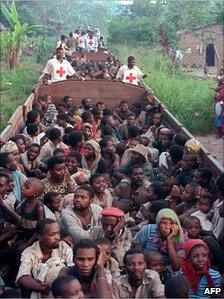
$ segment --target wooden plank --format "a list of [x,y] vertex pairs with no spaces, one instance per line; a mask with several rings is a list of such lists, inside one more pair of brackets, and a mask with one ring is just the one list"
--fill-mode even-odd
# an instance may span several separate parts
[[0,136],[0,141],[5,143],[6,142],[12,137],[12,133],[11,131],[12,127],[9,123],[2,132]]
[[34,100],[34,93],[31,93],[29,97],[27,99],[23,105],[23,117],[25,121],[28,112],[32,110],[32,108]]
[[10,134],[11,135],[10,138],[20,133],[22,128],[23,128],[25,120],[24,121],[23,114],[23,107],[21,106],[19,106],[15,111],[11,117],[8,122],[8,125],[11,125]]
[[142,86],[138,86],[110,80],[87,80],[83,81],[72,80],[68,80],[64,81],[58,82],[48,85],[41,85],[35,88],[35,102],[39,96],[42,96],[46,94],[51,94],[53,103],[59,103],[65,95],[69,95],[72,99],[74,104],[79,105],[81,100],[86,97],[90,98],[94,104],[98,101],[103,101],[108,107],[113,108],[117,107],[121,99],[127,99],[131,105],[134,102],[143,102],[145,98],[147,93],[146,89]]

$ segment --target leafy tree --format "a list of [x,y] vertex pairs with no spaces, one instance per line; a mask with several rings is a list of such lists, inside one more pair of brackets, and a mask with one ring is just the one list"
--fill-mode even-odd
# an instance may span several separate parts
[[170,45],[177,43],[180,36],[178,33],[179,30],[186,30],[194,33],[199,27],[203,27],[209,29],[212,24],[220,24],[222,27],[224,16],[223,0],[159,0],[155,1],[145,0],[134,0],[132,5],[127,6],[121,10],[119,16],[113,18],[108,27],[108,30],[111,42],[123,42],[135,45],[136,41],[145,44],[157,43],[160,39],[160,29],[162,28],[166,35]]
[[21,49],[21,46],[24,41],[24,36],[29,33],[34,31],[39,26],[35,25],[30,26],[26,23],[21,24],[17,11],[16,6],[14,0],[9,8],[1,2],[1,10],[4,16],[8,22],[10,24],[11,28],[10,30],[6,29],[2,31],[1,38],[1,54],[3,54],[5,58],[5,60],[9,69],[11,69],[18,66],[19,64],[19,53]]

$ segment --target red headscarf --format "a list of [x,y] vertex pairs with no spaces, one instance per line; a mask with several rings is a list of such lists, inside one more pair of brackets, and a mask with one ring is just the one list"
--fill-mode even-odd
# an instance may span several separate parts
[[200,239],[188,239],[184,244],[185,256],[185,260],[181,266],[181,268],[183,272],[185,277],[190,285],[191,289],[196,293],[198,292],[198,288],[200,280],[202,276],[206,276],[208,283],[208,287],[210,287],[214,286],[214,283],[212,278],[209,273],[209,269],[210,265],[209,259],[207,259],[207,265],[201,270],[196,270],[189,259],[189,256],[192,250],[195,246],[202,246],[206,248],[208,250],[207,244],[203,241]]

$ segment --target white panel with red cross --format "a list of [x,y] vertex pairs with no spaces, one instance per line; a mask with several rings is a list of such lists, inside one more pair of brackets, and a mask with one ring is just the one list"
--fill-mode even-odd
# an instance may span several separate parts
[[136,85],[138,85],[137,71],[133,69],[129,69],[124,72],[123,80],[121,80],[125,83],[128,83]]

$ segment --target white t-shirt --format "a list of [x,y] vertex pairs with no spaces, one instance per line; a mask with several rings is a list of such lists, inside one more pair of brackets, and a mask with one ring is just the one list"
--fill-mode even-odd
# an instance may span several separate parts
[[218,198],[213,204],[213,206],[214,214],[212,219],[213,229],[213,233],[218,240],[218,238],[219,236],[224,227],[224,218],[220,217],[219,213],[219,209],[222,204],[222,200],[221,203]]
[[223,103],[224,105],[223,101],[220,101],[216,103],[215,106],[215,113],[218,117],[221,116],[222,113]]
[[138,85],[139,80],[142,78],[143,74],[140,69],[136,66],[130,69],[127,65],[122,65],[124,66],[121,66],[117,73],[116,78],[117,80],[121,79],[124,83],[128,83],[136,85]]
[[43,71],[44,74],[50,74],[51,76],[51,83],[59,81],[66,80],[67,75],[70,76],[74,75],[75,73],[75,71],[71,65],[67,60],[64,60],[61,62],[55,58],[53,58],[48,61],[46,66],[44,70]]
[[88,35],[85,40],[86,44],[86,48],[87,52],[93,51],[96,52],[98,51],[98,41],[96,37],[90,38]]
[[83,35],[79,36],[78,41],[78,46],[81,48],[85,49],[85,36],[81,36]]
[[213,227],[212,223],[207,219],[207,215],[201,212],[202,211],[197,211],[193,213],[192,212],[191,216],[196,216],[200,221],[202,228],[202,230],[207,231],[212,231]]

